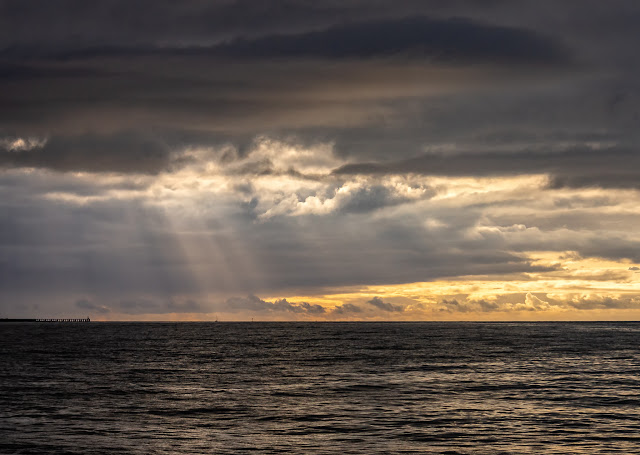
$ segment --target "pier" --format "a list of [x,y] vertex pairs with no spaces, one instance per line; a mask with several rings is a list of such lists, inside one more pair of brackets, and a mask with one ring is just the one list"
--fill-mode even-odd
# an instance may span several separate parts
[[77,323],[82,323],[82,322],[86,323],[90,322],[90,318],[47,318],[25,319],[18,319],[0,318],[0,323],[5,322],[45,322],[62,323],[66,322]]

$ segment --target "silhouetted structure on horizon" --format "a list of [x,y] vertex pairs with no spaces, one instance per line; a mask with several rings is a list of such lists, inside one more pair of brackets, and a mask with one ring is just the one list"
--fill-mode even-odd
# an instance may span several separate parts
[[16,319],[4,318],[0,318],[0,323],[5,322],[90,322],[90,318],[88,317],[86,318],[44,318],[28,319],[24,318],[22,319],[18,318]]

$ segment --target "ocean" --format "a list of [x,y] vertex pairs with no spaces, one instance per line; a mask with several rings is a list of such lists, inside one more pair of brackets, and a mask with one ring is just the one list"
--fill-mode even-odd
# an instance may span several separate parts
[[132,323],[5,323],[0,325],[0,454],[401,454],[631,454],[640,452],[640,323]]

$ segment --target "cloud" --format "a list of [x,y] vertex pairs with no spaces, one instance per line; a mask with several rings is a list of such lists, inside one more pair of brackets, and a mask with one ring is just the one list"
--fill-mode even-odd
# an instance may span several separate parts
[[[441,17],[437,13],[446,8],[433,3],[423,6],[413,2],[392,7],[382,2],[375,7],[356,2],[350,6],[331,4],[318,9],[303,1],[287,2],[286,6],[259,6],[254,2],[240,2],[234,7],[224,2],[207,5],[195,1],[183,8],[167,3],[153,4],[151,17],[140,3],[109,2],[102,12],[90,11],[72,3],[56,8],[42,6],[34,11],[24,11],[20,6],[4,1],[3,31],[0,35],[0,77],[13,88],[0,94],[0,115],[0,129],[11,133],[48,135],[54,142],[76,135],[110,135],[134,130],[144,136],[151,132],[185,137],[210,132],[210,142],[236,141],[237,146],[261,134],[313,129],[312,134],[336,136],[336,130],[350,130],[353,126],[380,125],[404,112],[403,107],[393,106],[398,100],[439,97],[446,93],[530,80],[522,66],[555,75],[570,57],[558,38],[523,26],[494,24],[471,17]],[[53,169],[107,169],[121,171],[122,156],[111,158],[102,148],[95,156],[95,166],[71,150],[63,163],[49,161]],[[63,16],[73,33],[50,27],[51,17]],[[48,156],[32,156],[35,162],[47,161]],[[13,165],[29,165],[24,157]],[[147,163],[156,170],[163,162]],[[124,20],[113,22],[115,11]],[[138,148],[129,147],[132,158]],[[111,153],[117,155],[120,148],[114,147]],[[138,168],[131,159],[132,172]],[[393,136],[405,137],[404,131]],[[32,24],[29,34],[23,31]]]
[[196,313],[207,312],[207,310],[203,309],[201,305],[197,302],[193,300],[189,299],[183,302],[170,301],[167,305],[167,309],[169,312],[182,313]]
[[515,305],[515,310],[538,311],[550,309],[550,305],[548,301],[545,301],[536,296],[531,293],[527,293],[523,304],[519,304]]
[[[276,1],[265,3],[249,0],[204,2],[200,0],[185,0],[180,2],[140,0],[133,3],[122,0],[106,0],[99,8],[87,9],[79,2],[70,0],[54,5],[42,1],[37,8],[24,8],[19,0],[3,0],[0,4],[0,11],[6,25],[0,34],[0,43],[14,54],[41,51],[34,45],[39,44],[45,49],[77,48],[81,42],[96,45],[108,43],[133,46],[147,43],[164,44],[177,42],[183,45],[224,42],[240,36],[250,38],[280,34],[299,34],[314,30],[323,30],[342,23],[388,21],[392,18],[416,16],[428,14],[446,18],[461,15],[495,14],[503,2],[484,2],[480,8],[474,1],[458,0],[450,2],[401,0],[392,3],[384,2],[373,3],[361,0],[347,0],[339,2],[326,2],[320,7],[305,0]],[[63,28],[52,25],[51,17],[58,17],[69,26]],[[521,2],[520,8],[526,7],[527,3]]]
[[310,304],[306,302],[295,303],[289,302],[285,299],[276,300],[272,302],[263,300],[253,294],[246,297],[234,297],[227,299],[223,308],[229,311],[271,312],[306,314],[316,315],[325,313],[324,307],[316,304]]
[[625,296],[621,295],[614,296],[603,294],[577,294],[555,295],[540,293],[527,293],[523,295],[517,294],[496,294],[491,301],[482,299],[476,300],[464,295],[456,298],[443,299],[433,308],[436,312],[459,313],[488,313],[497,312],[509,314],[516,312],[568,312],[576,310],[584,311],[601,310],[619,310],[640,309],[640,296],[636,295]]
[[590,310],[627,309],[640,309],[640,299],[638,296],[624,297],[617,296],[615,297],[599,295],[582,295],[580,296],[576,296],[568,300],[567,304],[573,308],[581,310]]
[[192,299],[186,299],[179,301],[172,299],[168,301],[157,300],[149,298],[139,298],[135,299],[129,299],[121,300],[117,305],[119,312],[130,315],[151,314],[158,315],[172,313],[207,313],[211,310]]
[[80,309],[84,310],[88,310],[93,313],[107,314],[107,313],[111,312],[111,308],[101,305],[97,305],[86,299],[80,299],[75,302],[75,306]]
[[566,62],[567,52],[556,43],[531,31],[507,27],[493,26],[475,23],[471,20],[459,19],[441,20],[418,16],[400,19],[339,25],[323,30],[297,34],[275,35],[252,39],[238,39],[207,50],[210,54],[234,58],[298,58],[302,57],[331,58],[367,58],[398,55],[428,59],[432,61],[526,64]]
[[392,305],[394,304],[384,302],[381,297],[375,297],[366,302],[383,311],[388,312],[400,312],[404,311],[404,307],[400,305]]
[[[40,56],[60,60],[77,60],[101,58],[133,58],[143,56],[202,56],[235,59],[363,59],[393,57],[403,59],[422,59],[426,61],[459,64],[475,63],[521,65],[560,65],[570,62],[570,55],[567,49],[559,43],[534,31],[512,27],[488,25],[461,18],[445,19],[431,18],[424,16],[411,16],[403,18],[341,24],[324,29],[298,33],[283,33],[250,38],[240,37],[210,46],[177,46],[145,44],[131,45],[104,45],[55,51],[48,55],[39,50]],[[17,75],[34,77],[40,74],[37,70],[22,66],[4,71],[10,77]],[[72,76],[90,74],[79,70],[67,72]]]
[[332,309],[332,313],[338,315],[343,315],[351,313],[362,313],[363,309],[360,307],[356,305],[349,303],[345,303],[335,307]]
[[511,313],[521,311],[545,311],[553,308],[549,303],[530,293],[523,295],[498,295],[494,296],[495,300],[477,299],[470,298],[464,295],[456,298],[443,299],[434,307],[434,311],[450,313],[482,313],[505,312]]
[[[502,237],[469,239],[467,229],[473,229],[482,213],[474,209],[446,208],[430,198],[431,188],[403,179],[386,179],[384,183],[389,192],[409,201],[404,204],[377,205],[376,211],[351,211],[347,217],[338,202],[371,182],[352,182],[339,186],[342,190],[333,210],[281,215],[262,219],[256,217],[276,205],[279,197],[311,197],[336,199],[334,183],[265,177],[250,179],[251,192],[235,193],[234,178],[185,168],[183,172],[155,177],[135,177],[120,175],[63,175],[34,170],[11,170],[0,176],[0,188],[5,194],[0,206],[9,221],[0,232],[0,248],[4,261],[0,261],[0,281],[5,292],[27,289],[40,293],[61,292],[70,285],[78,293],[103,296],[102,301],[123,298],[113,294],[154,297],[154,301],[169,301],[175,295],[197,296],[207,292],[235,295],[249,291],[276,294],[286,289],[422,280],[459,274],[492,274],[546,271],[549,267],[534,265],[524,256],[506,251]],[[452,228],[435,230],[423,225],[426,216],[440,219]],[[47,219],[47,235],[42,235],[42,219]]]
[[[636,263],[640,249],[639,145],[640,65],[637,55],[639,5],[629,0],[561,2],[548,9],[531,0],[481,2],[465,0],[332,1],[226,1],[106,0],[89,9],[82,1],[40,2],[27,8],[24,1],[0,0],[0,236],[0,302],[61,302],[50,307],[69,310],[79,295],[91,296],[91,302],[108,302],[112,315],[205,312],[210,308],[271,313],[281,318],[334,313],[307,302],[247,298],[226,301],[230,295],[329,295],[339,289],[433,281],[532,282],[530,297],[523,292],[494,299],[490,294],[421,296],[442,317],[516,311],[578,311],[564,300],[538,292],[537,280],[547,280],[550,289],[606,289],[611,302],[576,300],[576,305],[612,307],[637,283],[624,257]],[[415,306],[388,312],[399,304],[355,296],[334,311],[355,317],[414,317]],[[581,257],[544,259],[571,250]],[[597,258],[582,269],[575,264]]]
[[461,304],[457,299],[443,299],[440,303],[439,311],[454,312],[464,313],[472,311],[470,306],[465,304]]
[[[170,148],[157,137],[145,137],[136,133],[123,132],[112,135],[105,135],[85,134],[80,136],[62,137],[55,136],[48,140],[37,141],[26,139],[29,146],[18,152],[8,147],[0,151],[0,167],[26,167],[45,168],[61,171],[146,173],[154,174],[168,169],[172,162]],[[25,143],[25,139],[19,138],[14,140],[12,144]]]
[[128,299],[120,301],[117,305],[120,311],[126,314],[134,314],[157,313],[162,313],[163,311],[160,304],[157,302],[145,299],[140,299],[134,300]]
[[393,190],[383,185],[367,185],[356,190],[350,193],[349,196],[340,201],[339,210],[345,213],[365,213],[377,209],[392,206],[413,200],[393,192]]
[[639,177],[635,169],[640,169],[640,154],[637,150],[617,147],[602,149],[595,149],[587,147],[577,147],[554,152],[530,151],[525,150],[512,153],[502,152],[479,152],[440,154],[428,154],[406,160],[387,162],[353,163],[342,166],[334,170],[335,175],[388,175],[409,173],[440,176],[470,176],[479,177],[546,173],[551,175],[550,188],[575,187],[638,188]]

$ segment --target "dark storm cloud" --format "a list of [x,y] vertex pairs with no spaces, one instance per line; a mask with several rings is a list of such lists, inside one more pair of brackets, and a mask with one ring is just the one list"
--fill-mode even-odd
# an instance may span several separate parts
[[[135,129],[165,132],[170,129],[185,133],[208,130],[234,139],[238,145],[265,131],[289,131],[305,128],[329,127],[340,130],[353,124],[369,124],[377,111],[386,110],[375,99],[423,93],[427,88],[451,83],[451,76],[431,74],[433,64],[454,63],[457,68],[465,65],[515,67],[523,64],[563,66],[569,56],[559,40],[538,31],[462,18],[439,17],[436,13],[452,9],[433,2],[405,2],[394,6],[387,2],[336,2],[319,6],[307,1],[273,2],[187,2],[183,4],[109,1],[93,8],[74,2],[48,2],[27,8],[11,0],[0,3],[6,27],[0,34],[0,77],[7,85],[0,95],[0,131],[43,135],[100,133]],[[468,76],[455,84],[474,84],[478,78],[487,80],[497,75]],[[471,2],[454,2],[457,6],[464,5],[475,11]],[[422,15],[433,11],[434,17]],[[520,77],[512,74],[498,77]]]
[[[0,95],[0,124],[7,131],[23,134],[51,135],[61,132],[65,134],[84,134],[88,131],[100,133],[136,129],[186,131],[209,131],[234,139],[238,144],[266,131],[293,131],[303,128],[331,128],[339,130],[353,125],[375,123],[376,114],[392,108],[379,103],[378,98],[403,97],[413,94],[423,96],[424,92],[442,86],[475,84],[476,79],[490,83],[490,78],[505,79],[510,75],[467,75],[462,71],[454,77],[431,70],[426,62],[410,60],[399,62],[380,61],[362,62],[347,60],[332,64],[291,58],[279,63],[271,59],[261,61],[252,59],[242,62],[221,62],[204,55],[129,57],[125,55],[104,60],[92,59],[79,68],[77,63],[33,64],[29,67],[5,70],[6,88]],[[512,74],[516,78],[527,77],[522,74]],[[336,134],[328,130],[329,139]]]
[[276,33],[291,33],[325,28],[338,23],[422,14],[456,15],[462,11],[469,13],[503,4],[505,1],[484,1],[481,8],[473,0],[457,0],[445,2],[428,0],[398,0],[393,2],[373,0],[326,0],[320,3],[312,0],[273,0],[268,2],[252,0],[183,0],[179,2],[164,0],[105,0],[92,6],[81,0],[32,0],[28,4],[20,0],[1,0],[0,15],[5,22],[0,30],[0,42],[7,47],[42,47],[43,43],[53,46],[72,46],[81,43],[197,43],[227,40],[236,36],[257,36]]
[[34,199],[41,198],[51,193],[64,194],[78,198],[99,197],[110,191],[141,191],[148,187],[149,179],[144,177],[140,178],[123,179],[115,182],[99,182],[94,179],[69,179],[67,174],[51,172],[31,173],[22,171],[14,172],[9,171],[0,176],[0,191],[10,192],[14,194],[10,201],[7,197],[3,206],[4,210],[12,210],[17,209],[21,206],[23,210],[28,210],[31,204],[35,203]]
[[57,78],[63,78],[81,80],[87,77],[94,77],[103,76],[105,72],[78,67],[47,67],[22,64],[9,64],[0,62],[0,82],[20,81],[44,78],[48,79]]
[[574,249],[586,257],[599,257],[616,260],[623,259],[628,259],[634,262],[640,262],[640,241],[627,239],[614,234],[614,235],[609,234],[606,239],[600,242],[594,241],[598,235],[594,233],[592,241],[583,242],[582,246]]
[[550,188],[595,186],[614,188],[636,188],[640,186],[640,154],[637,149],[616,147],[604,149],[582,147],[553,152],[529,151],[525,150],[513,153],[501,152],[482,152],[439,154],[428,154],[405,160],[382,163],[354,163],[345,165],[335,170],[333,174],[340,175],[363,174],[370,175],[401,174],[409,173],[440,176],[470,176],[479,177],[546,173],[551,175]]
[[470,63],[474,62],[519,64],[556,63],[565,62],[568,58],[566,51],[559,45],[530,31],[504,27],[480,25],[464,19],[437,20],[425,17],[412,17],[403,19],[341,25],[322,30],[300,34],[268,36],[252,40],[241,39],[212,48],[211,54],[234,58],[348,58],[352,59],[399,55],[410,57],[420,57],[435,61]]
[[80,136],[54,137],[40,145],[28,150],[16,150],[0,149],[0,167],[26,167],[45,168],[62,171],[112,172],[155,173],[168,169],[172,163],[171,152],[167,144],[162,142],[160,138],[128,132],[123,132],[118,134],[108,135],[85,134]]
[[[458,19],[439,20],[421,16],[383,21],[356,23],[334,26],[324,30],[303,33],[274,35],[251,39],[236,39],[230,42],[207,47],[171,47],[166,45],[149,47],[128,47],[106,46],[67,51],[41,56],[61,60],[73,60],[102,57],[173,56],[206,56],[236,59],[292,59],[309,58],[332,59],[364,59],[396,56],[404,58],[425,59],[430,62],[461,63],[483,63],[531,65],[546,64],[566,64],[570,59],[569,52],[561,45],[548,38],[529,30],[479,24],[467,19]],[[18,73],[29,76],[29,67],[17,67]],[[10,50],[5,52],[5,57],[17,52]],[[60,73],[52,71],[52,78]],[[69,75],[77,75],[71,71]]]
[[345,126],[369,121],[372,112],[382,109],[373,101],[382,94],[423,92],[430,84],[421,77],[435,78],[435,85],[450,84],[445,75],[434,74],[421,66],[393,65],[383,62],[345,62],[331,66],[317,61],[257,62],[238,62],[225,64],[203,57],[153,57],[86,62],[87,71],[104,72],[95,76],[18,78],[7,81],[0,95],[0,125],[4,131],[21,135],[83,134],[87,131],[101,133],[135,129],[145,131],[177,131],[184,136],[205,131],[247,142],[256,135],[275,130],[293,131],[302,127]]

